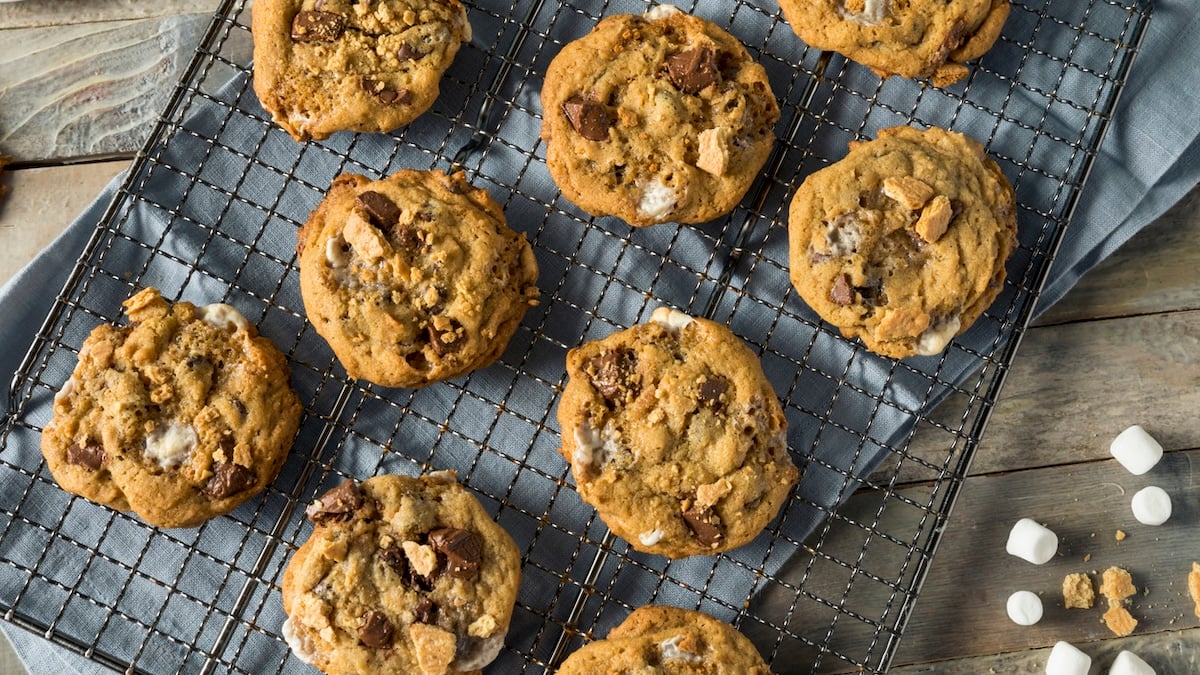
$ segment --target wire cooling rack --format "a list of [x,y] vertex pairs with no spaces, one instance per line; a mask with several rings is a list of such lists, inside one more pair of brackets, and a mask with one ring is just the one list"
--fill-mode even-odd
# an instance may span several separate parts
[[[282,642],[279,583],[287,559],[310,532],[301,514],[313,497],[344,477],[453,468],[522,548],[523,584],[505,649],[490,672],[546,672],[586,640],[602,637],[634,607],[652,602],[700,609],[734,623],[754,641],[777,673],[887,670],[959,489],[1150,18],[1149,6],[1112,0],[1016,2],[1001,39],[962,82],[944,89],[895,78],[883,81],[839,56],[804,48],[770,1],[698,2],[684,8],[726,27],[765,65],[783,111],[776,150],[740,207],[725,218],[695,227],[664,225],[634,231],[614,219],[592,219],[561,198],[546,171],[539,133],[541,74],[563,44],[586,33],[604,15],[648,9],[635,0],[468,2],[475,39],[461,51],[431,112],[392,136],[339,134],[323,143],[297,144],[269,122],[250,89],[249,8],[229,0],[214,19],[179,87],[49,312],[14,382],[0,456],[0,603],[6,619],[109,667],[137,672],[307,672]],[[577,497],[560,456],[553,407],[563,384],[566,350],[640,321],[661,304],[727,323],[759,353],[790,419],[789,447],[806,475],[778,519],[752,544],[727,554],[673,561],[637,553],[615,538]],[[234,304],[286,353],[306,412],[293,452],[275,484],[233,513],[192,530],[160,530],[60,491],[46,470],[37,447],[54,396],[73,368],[82,339],[96,324],[119,320],[120,300],[151,284],[170,298]],[[383,176],[403,167],[459,169],[503,203],[511,226],[529,235],[540,265],[542,294],[498,363],[465,377],[417,391],[385,389],[350,380],[306,321],[298,292],[294,234],[338,172]],[[1018,192],[1020,236],[1002,296],[944,355],[897,362],[877,357],[830,331],[794,296],[787,278],[786,201],[804,176],[844,155],[847,143],[897,124],[950,127],[983,140]]]

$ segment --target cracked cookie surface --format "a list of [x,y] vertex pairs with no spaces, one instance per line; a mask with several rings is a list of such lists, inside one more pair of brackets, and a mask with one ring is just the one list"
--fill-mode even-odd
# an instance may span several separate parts
[[254,48],[254,90],[276,123],[297,140],[322,139],[337,131],[387,132],[406,125],[430,107],[438,96],[441,79],[464,41],[470,41],[471,31],[464,6],[457,0],[256,0],[251,11]]
[[309,505],[305,515],[315,524],[313,532],[288,563],[281,587],[286,620],[281,631],[296,657],[332,675],[367,673],[417,675],[475,672],[492,662],[503,646],[521,578],[519,551],[509,535],[489,517],[475,497],[456,481],[453,472],[436,472],[416,478],[386,474],[357,483],[347,479]]
[[569,351],[567,359],[568,382],[558,409],[564,458],[570,463],[580,498],[593,506],[608,527],[637,550],[675,558],[730,550],[751,541],[776,514],[799,475],[787,452],[785,416],[756,356],[725,326],[660,307],[651,320]]
[[667,222],[694,223],[710,220],[731,211],[744,195],[770,153],[774,140],[773,128],[780,114],[764,69],[753,61],[741,42],[711,22],[663,5],[643,15],[614,15],[601,20],[591,33],[566,45],[549,65],[541,95],[544,115],[542,130],[549,171],[566,198],[594,216],[614,215],[635,227]]
[[1005,278],[1005,264],[1016,243],[1016,207],[1013,189],[994,161],[987,157],[981,144],[959,133],[933,128],[922,131],[908,126],[881,130],[876,141],[852,142],[846,158],[808,176],[793,196],[789,210],[790,281],[807,304],[848,338],[859,338],[874,353],[897,358],[940,354],[954,337],[966,331],[999,294]]
[[229,511],[261,491],[279,473],[299,424],[301,404],[289,384],[289,371],[282,353],[235,309],[222,303],[198,307],[189,302],[167,303],[155,288],[145,288],[122,304],[131,323],[124,327],[101,324],[85,339],[75,370],[54,399],[54,417],[43,433],[41,449],[52,475],[64,490],[122,511],[132,511],[149,524],[164,527],[190,527]]
[[557,675],[589,675],[595,673],[654,673],[660,675],[683,675],[691,673],[737,673],[743,675],[770,675],[770,671],[752,642],[730,625],[700,612],[664,606],[644,606],[634,611],[604,639],[591,642],[571,654],[557,671]]
[[930,78],[938,86],[948,85],[965,77],[968,71],[964,62],[980,57],[989,50],[999,35],[1010,10],[1009,0],[780,0],[780,6],[788,22],[803,41],[816,49],[835,51],[868,67],[881,77],[896,75],[911,78]]
[[503,212],[484,190],[471,187],[461,173],[403,170],[377,182],[355,174],[341,174],[298,234],[301,292],[308,317],[351,376],[391,387],[419,387],[488,365],[501,355],[529,306],[537,302],[537,264],[528,241],[507,226]]

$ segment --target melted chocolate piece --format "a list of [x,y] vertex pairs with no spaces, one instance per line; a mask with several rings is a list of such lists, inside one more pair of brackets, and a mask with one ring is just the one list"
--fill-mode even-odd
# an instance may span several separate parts
[[360,82],[361,88],[366,92],[375,96],[383,103],[388,105],[397,104],[408,104],[411,100],[411,92],[407,89],[397,89],[389,88],[385,82],[366,77],[363,77]]
[[437,606],[430,598],[422,598],[418,603],[414,611],[416,621],[420,623],[429,624],[435,624],[438,610]]
[[346,520],[359,508],[363,505],[363,498],[354,480],[348,479],[337,486],[328,491],[306,509],[306,516],[311,522],[320,523],[332,520]]
[[672,83],[682,92],[688,94],[697,94],[705,88],[718,80],[718,67],[712,50],[706,47],[702,47],[678,53],[667,59],[668,74]]
[[638,383],[632,375],[636,366],[636,356],[631,350],[619,349],[604,352],[589,359],[583,365],[593,387],[610,403],[624,403],[636,397],[638,392]]
[[851,282],[851,276],[847,273],[843,273],[835,276],[830,293],[830,298],[835,304],[843,306],[853,304],[854,292]]
[[418,60],[424,57],[426,54],[404,42],[398,49],[396,55],[398,60],[402,62]]
[[717,413],[722,410],[724,406],[723,398],[729,388],[729,381],[724,377],[715,375],[711,375],[706,377],[705,381],[699,386],[699,401],[700,405],[708,407]]
[[251,469],[233,462],[216,462],[213,475],[201,490],[205,494],[215,499],[222,499],[254,487],[256,483],[256,475]]
[[66,460],[68,464],[81,466],[91,471],[98,471],[103,467],[107,459],[106,453],[101,446],[89,444],[81,445],[74,443],[66,449]]
[[383,613],[369,609],[362,617],[358,633],[360,642],[366,646],[379,648],[391,646],[394,628]]
[[[433,326],[429,326],[427,330],[430,344],[434,352],[438,356],[442,356],[460,351],[466,338],[460,334],[458,329],[462,326],[456,321],[451,319],[451,329],[447,331],[438,331]],[[451,334],[454,336],[453,342],[446,340],[444,336]]]
[[723,532],[720,526],[720,518],[710,510],[694,507],[682,513],[686,524],[702,545],[711,547],[719,543],[723,538]]
[[365,191],[355,197],[355,205],[363,210],[367,215],[370,223],[382,232],[389,232],[396,226],[401,216],[402,212],[390,198],[383,194],[375,191]]
[[429,532],[429,546],[446,557],[447,563],[446,573],[455,578],[469,579],[477,575],[482,555],[482,538],[476,533],[457,528],[441,528]]
[[380,549],[378,553],[379,558],[398,576],[405,580],[409,575],[409,567],[407,559],[403,551],[399,546],[393,544],[385,548]]
[[344,33],[346,26],[345,18],[341,14],[323,11],[301,11],[295,15],[292,22],[291,37],[292,41],[304,43],[332,41],[338,39]]
[[563,111],[575,130],[586,139],[594,141],[607,141],[612,123],[605,106],[598,102],[586,100],[576,95],[567,99],[562,105]]

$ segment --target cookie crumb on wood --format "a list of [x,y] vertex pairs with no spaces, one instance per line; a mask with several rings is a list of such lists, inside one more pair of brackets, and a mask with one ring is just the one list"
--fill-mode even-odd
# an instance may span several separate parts
[[1110,567],[1103,572],[1100,592],[1107,599],[1109,610],[1103,615],[1103,621],[1116,636],[1126,636],[1132,633],[1138,623],[1123,606],[1123,600],[1136,594],[1137,590],[1128,571],[1117,567]]
[[1109,610],[1103,615],[1103,621],[1107,626],[1115,635],[1123,637],[1132,634],[1138,623],[1124,607],[1118,605],[1116,606],[1110,606]]
[[1189,593],[1195,604],[1195,615],[1200,618],[1200,563],[1193,562],[1191,571],[1188,576],[1188,587]]
[[1087,609],[1094,606],[1095,596],[1094,586],[1090,577],[1085,573],[1074,573],[1064,576],[1062,587],[1065,608],[1080,608]]
[[1118,529],[1115,533],[1114,538],[1117,542],[1123,541],[1128,535],[1122,530]]

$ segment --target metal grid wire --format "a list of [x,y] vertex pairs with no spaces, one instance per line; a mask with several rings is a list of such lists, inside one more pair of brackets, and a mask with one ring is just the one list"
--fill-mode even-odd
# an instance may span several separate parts
[[[586,33],[604,15],[647,10],[638,0],[467,2],[475,38],[459,55],[431,112],[392,136],[339,134],[324,143],[297,144],[272,125],[250,90],[249,8],[231,0],[219,12],[160,122],[53,305],[14,383],[0,457],[0,601],[5,618],[110,667],[139,672],[305,672],[280,638],[279,582],[289,556],[311,531],[301,514],[313,497],[344,477],[453,468],[523,550],[523,584],[506,646],[491,672],[546,672],[585,641],[603,636],[634,607],[653,602],[700,609],[733,622],[755,641],[776,672],[884,671],[891,661],[965,474],[1150,17],[1150,7],[1128,0],[1016,2],[1000,41],[963,82],[944,89],[896,78],[882,81],[841,57],[804,48],[771,2],[743,0],[684,5],[737,35],[766,68],[783,111],[775,153],[738,210],[697,228],[663,225],[634,231],[613,219],[593,219],[562,199],[547,175],[539,131],[541,74],[563,44]],[[754,544],[726,554],[672,561],[633,552],[579,501],[560,456],[553,407],[565,381],[566,350],[645,319],[661,304],[726,323],[759,353],[790,419],[789,447],[806,476],[780,516]],[[58,490],[37,449],[52,397],[73,369],[82,339],[97,323],[119,321],[120,300],[151,284],[170,298],[234,304],[287,354],[306,413],[293,451],[275,484],[233,513],[192,530],[160,530]],[[847,142],[897,124],[951,127],[980,139],[1016,187],[1021,236],[1001,298],[945,355],[898,362],[874,356],[822,324],[793,294],[787,277],[786,203],[803,177],[844,155]],[[403,167],[447,169],[454,166],[503,203],[511,226],[529,235],[541,268],[542,303],[530,311],[500,361],[486,369],[417,391],[385,389],[350,380],[303,316],[294,235],[335,175],[347,170],[378,177]]]

